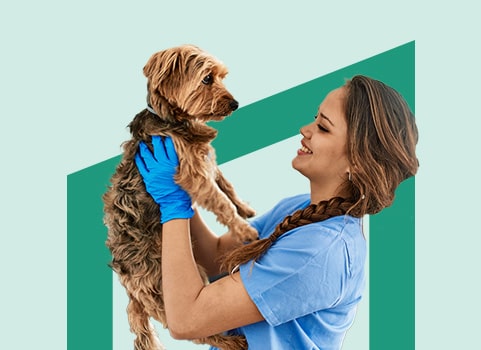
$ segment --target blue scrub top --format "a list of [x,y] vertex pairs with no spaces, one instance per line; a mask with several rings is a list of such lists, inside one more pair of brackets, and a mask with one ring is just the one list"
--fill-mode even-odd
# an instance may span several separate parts
[[[283,234],[260,259],[254,263],[250,262],[240,266],[240,275],[247,292],[263,316],[265,320],[233,330],[229,333],[245,335],[249,346],[249,350],[301,349],[337,350],[341,348],[343,339],[355,316],[356,306],[361,299],[365,284],[366,243],[362,231],[362,224],[360,219],[345,215],[332,218],[296,228]],[[288,215],[310,204],[310,195],[305,194],[283,199],[272,209],[263,215],[253,220],[252,224],[258,231],[261,238],[269,236],[280,222]]]

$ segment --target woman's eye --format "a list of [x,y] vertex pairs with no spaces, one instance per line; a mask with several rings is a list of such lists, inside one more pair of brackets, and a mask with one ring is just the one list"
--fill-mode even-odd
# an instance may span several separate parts
[[321,130],[323,132],[329,132],[329,130],[325,128],[320,124],[317,124],[317,125],[320,131]]
[[212,74],[210,74],[205,77],[204,78],[202,81],[203,84],[208,85],[212,84],[213,80],[213,78]]

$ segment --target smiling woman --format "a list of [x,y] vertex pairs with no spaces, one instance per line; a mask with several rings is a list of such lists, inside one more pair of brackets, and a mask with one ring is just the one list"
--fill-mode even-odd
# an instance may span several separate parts
[[[175,198],[183,198],[185,211],[180,211],[163,224],[162,258],[164,298],[169,329],[174,337],[185,339],[198,338],[221,332],[246,337],[249,349],[340,349],[345,333],[353,322],[356,306],[362,297],[365,280],[366,243],[362,230],[362,216],[375,213],[392,204],[394,192],[400,182],[416,173],[418,164],[415,152],[417,130],[414,118],[402,96],[381,82],[362,76],[355,76],[343,86],[329,93],[319,107],[318,114],[313,122],[301,128],[302,140],[300,149],[292,162],[293,167],[310,181],[310,193],[284,199],[268,212],[252,221],[252,225],[259,233],[259,240],[244,245],[236,241],[231,231],[219,237],[213,234],[196,211],[192,216],[190,197],[176,193],[182,190],[168,176],[163,178],[162,187],[176,192]],[[162,152],[156,152],[155,159],[146,147],[139,155],[152,168],[143,170],[170,174],[173,170],[162,165]],[[230,273],[230,278],[222,278],[208,285],[203,284],[196,267],[196,260],[208,269],[209,274]],[[151,178],[142,173],[145,182]],[[191,238],[196,243],[192,251]]]

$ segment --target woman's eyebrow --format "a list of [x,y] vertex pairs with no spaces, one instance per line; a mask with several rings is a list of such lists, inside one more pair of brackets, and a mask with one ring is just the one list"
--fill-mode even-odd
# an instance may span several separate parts
[[324,114],[321,112],[320,115],[323,119],[326,119],[333,127],[334,125],[330,119]]

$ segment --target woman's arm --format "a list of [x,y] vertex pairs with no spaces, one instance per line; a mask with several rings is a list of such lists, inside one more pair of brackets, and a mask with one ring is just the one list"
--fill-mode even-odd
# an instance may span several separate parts
[[[174,175],[179,163],[172,139],[152,136],[153,154],[145,143],[140,143],[135,159],[137,167],[142,176],[147,190],[161,209],[162,237],[162,284],[166,316],[170,331],[173,337],[181,339],[201,338],[262,320],[262,316],[244,288],[238,273],[230,277],[224,277],[213,283],[205,286],[197,268],[191,244],[190,221],[194,214],[190,197],[183,189],[174,182]],[[196,234],[196,239],[201,260],[209,260],[209,254],[217,255],[232,245],[230,235],[217,239],[208,229],[197,213],[197,218],[192,219],[192,225]],[[209,268],[215,271],[215,265]]]
[[209,285],[205,286],[197,269],[191,245],[190,226],[198,224],[199,215],[191,225],[187,219],[174,219],[163,224],[162,263],[163,276],[162,282],[167,321],[171,335],[177,339],[190,339],[199,338],[219,333],[245,325],[263,320],[262,316],[244,288],[238,272],[231,276],[225,277]]
[[230,231],[219,237],[209,229],[197,209],[194,209],[195,214],[190,221],[190,229],[193,242],[193,250],[194,256],[197,262],[206,269],[208,276],[215,276],[220,274],[220,260],[223,255],[229,251],[237,247],[241,244],[234,237]]

